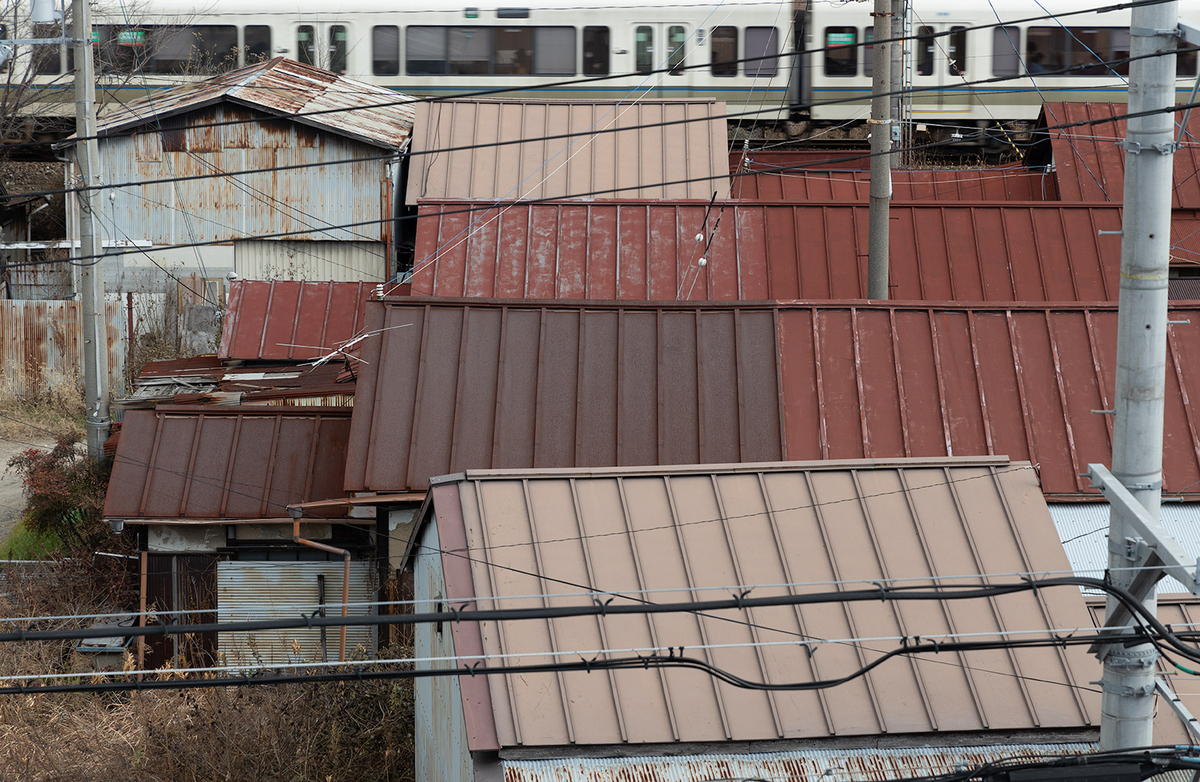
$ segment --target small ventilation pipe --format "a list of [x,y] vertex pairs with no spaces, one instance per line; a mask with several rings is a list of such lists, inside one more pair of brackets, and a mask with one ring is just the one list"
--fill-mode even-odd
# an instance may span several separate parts
[[[348,550],[331,546],[300,537],[300,521],[304,513],[302,508],[294,506],[288,506],[287,510],[293,521],[293,539],[295,543],[330,553],[342,555],[344,567],[343,574],[341,615],[344,620],[348,615],[350,566],[351,555]],[[339,661],[346,661],[346,641],[347,627],[344,622],[339,629]]]

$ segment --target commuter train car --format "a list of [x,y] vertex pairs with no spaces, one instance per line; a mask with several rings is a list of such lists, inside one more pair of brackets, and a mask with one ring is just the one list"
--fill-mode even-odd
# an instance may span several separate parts
[[[520,0],[520,7],[495,2],[435,0],[365,0],[332,9],[312,0],[102,0],[94,15],[94,50],[103,100],[119,100],[274,56],[286,56],[412,95],[452,96],[501,89],[510,97],[589,99],[690,98],[709,96],[726,101],[743,122],[806,119],[816,125],[854,123],[868,116],[873,62],[871,2],[828,0],[656,0],[652,5],[628,0]],[[910,0],[903,31],[909,36],[904,67],[906,83],[915,88],[908,105],[912,121],[967,126],[1034,119],[1044,100],[1124,101],[1128,64],[1104,65],[1128,56],[1130,10],[1097,13],[1090,0]],[[68,95],[72,53],[67,47],[39,45],[6,50],[10,85],[28,76],[51,97],[59,87]],[[0,38],[53,36],[54,25],[32,26],[14,18],[0,28]],[[1194,51],[1179,56],[1179,90],[1189,91],[1197,69]],[[1180,17],[1200,22],[1200,0],[1183,0]]]

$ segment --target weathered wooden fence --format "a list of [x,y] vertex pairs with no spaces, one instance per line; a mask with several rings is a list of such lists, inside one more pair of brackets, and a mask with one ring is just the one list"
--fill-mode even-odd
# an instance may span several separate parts
[[[0,300],[0,393],[11,394],[24,398],[32,397],[67,386],[80,385],[82,378],[82,307],[79,302],[58,300]],[[108,334],[108,369],[111,387],[119,392],[124,388],[125,334],[123,305],[110,301],[106,306],[105,320]]]

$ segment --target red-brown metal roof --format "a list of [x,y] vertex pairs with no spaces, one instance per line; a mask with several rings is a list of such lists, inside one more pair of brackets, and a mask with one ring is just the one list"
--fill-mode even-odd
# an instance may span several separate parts
[[[1014,202],[1058,201],[1058,194],[1054,176],[1044,172],[1032,172],[1023,167],[1006,166],[980,169],[895,170],[891,174],[893,209],[900,204],[927,202]],[[867,202],[870,188],[870,172],[849,170],[802,170],[752,167],[733,173],[730,191],[733,198],[794,203],[815,202],[825,204]]]
[[[416,295],[552,299],[691,300],[844,299],[867,297],[868,210],[866,206],[760,203],[691,201],[621,201],[492,205],[469,201],[421,203],[412,289]],[[1120,230],[1120,210],[1113,205],[982,204],[968,205],[892,206],[890,275],[893,299],[950,301],[1102,301],[1116,298],[1120,251],[1120,236],[1098,234]]]
[[[345,489],[391,491],[425,488],[430,477],[471,468],[576,467],[814,459],[1003,455],[1037,464],[1047,495],[1093,494],[1081,477],[1088,463],[1110,460],[1112,417],[1091,411],[1112,409],[1117,309],[1114,304],[990,305],[861,302],[745,304],[738,306],[587,304],[396,298],[369,305],[369,328],[400,326],[365,344],[353,419]],[[1173,306],[1168,344],[1165,462],[1166,492],[1200,493],[1200,422],[1190,400],[1200,398],[1200,305]]]
[[[1124,182],[1124,151],[1116,144],[1125,137],[1126,125],[1124,120],[1110,118],[1127,114],[1127,104],[1100,103],[1057,102],[1044,104],[1040,123],[1051,128],[1083,122],[1095,123],[1049,131],[1056,178],[1061,199],[1065,201],[1107,201],[1122,203]],[[1200,113],[1192,113],[1184,140],[1193,142],[1182,146],[1174,153],[1174,182],[1171,205],[1176,209],[1200,209],[1200,150],[1194,142],[1200,135]]]
[[808,169],[869,170],[871,158],[869,148],[865,147],[858,148],[830,149],[768,150],[752,150],[746,157],[740,149],[729,152],[729,166],[731,172],[738,170],[746,159],[753,168],[760,169],[770,168],[777,169]]
[[[616,604],[718,599],[753,584],[755,597],[837,589],[830,582],[851,581],[844,590],[898,578],[913,586],[950,576],[1050,572],[1070,569],[1030,465],[996,458],[788,463],[603,470],[475,471],[439,479],[432,489],[446,599],[458,609],[589,605],[592,589],[613,595]],[[761,692],[724,684],[702,671],[671,669],[459,678],[469,748],[478,751],[516,747],[754,741],[888,734],[935,734],[964,731],[1088,729],[1099,722],[1098,665],[1081,646],[897,658],[831,691]],[[715,612],[566,618],[515,622],[451,623],[455,655],[483,654],[482,665],[558,660],[628,655],[673,647],[742,678],[776,684],[835,678],[876,659],[903,637],[940,638],[962,632],[994,637],[1091,627],[1079,590],[1065,587],[980,601],[831,604]],[[963,585],[989,582],[985,575],[951,581]],[[437,550],[420,549],[420,557],[439,557]]]
[[287,518],[287,504],[342,497],[343,472],[350,421],[348,408],[314,407],[295,408],[247,406],[219,407],[161,406],[154,410],[131,410],[125,414],[104,509],[105,516],[132,519],[214,519]]
[[239,280],[231,282],[219,353],[220,359],[265,360],[310,360],[326,354],[338,343],[351,339],[360,331],[363,321],[363,306],[374,290],[374,285],[360,282],[312,282]]

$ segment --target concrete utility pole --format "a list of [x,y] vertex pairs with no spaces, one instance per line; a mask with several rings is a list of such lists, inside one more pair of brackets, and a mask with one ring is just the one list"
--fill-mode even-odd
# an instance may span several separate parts
[[[891,196],[891,96],[886,94],[890,91],[892,67],[891,45],[887,43],[873,43],[873,98],[869,123],[871,155],[869,227],[868,299],[885,300],[889,298],[888,280],[889,250],[889,203]],[[892,0],[875,0],[873,41],[885,41],[892,37]]]
[[76,193],[79,207],[80,244],[78,258],[82,258],[80,292],[83,311],[84,359],[87,447],[92,458],[103,458],[102,446],[108,437],[111,424],[109,413],[108,345],[105,312],[102,235],[96,211],[101,200],[94,190],[86,189],[98,184],[97,122],[96,118],[92,32],[88,0],[72,0],[74,35],[74,88],[76,99],[76,136],[75,154],[80,190]]
[[[1127,108],[1131,114],[1124,143],[1125,167],[1112,468],[1111,473],[1153,522],[1158,523],[1161,499],[1171,205],[1174,141],[1174,114],[1168,112],[1137,116],[1174,105],[1176,73],[1176,55],[1151,56],[1158,52],[1173,52],[1177,44],[1178,16],[1177,1],[1133,7]],[[1152,745],[1156,649],[1148,644],[1126,647],[1117,642],[1098,650],[1103,661],[1101,749],[1105,751]],[[1144,539],[1133,519],[1136,509],[1118,500],[1110,488],[1109,567],[1112,580],[1118,586],[1132,588],[1150,610],[1156,610],[1155,581],[1132,568],[1146,563],[1146,541],[1157,547],[1159,540]],[[1117,602],[1109,596],[1106,625],[1125,627]]]
[[[903,87],[904,81],[903,74],[904,64],[905,42],[901,41],[891,44],[891,89],[895,94],[891,98],[891,115],[892,123],[890,127],[893,153],[888,156],[890,167],[896,169],[901,167],[902,157],[898,150],[902,143],[901,132],[903,117],[903,97],[899,92]],[[905,36],[906,20],[905,0],[891,0],[892,17],[891,22],[891,37],[895,38]]]

